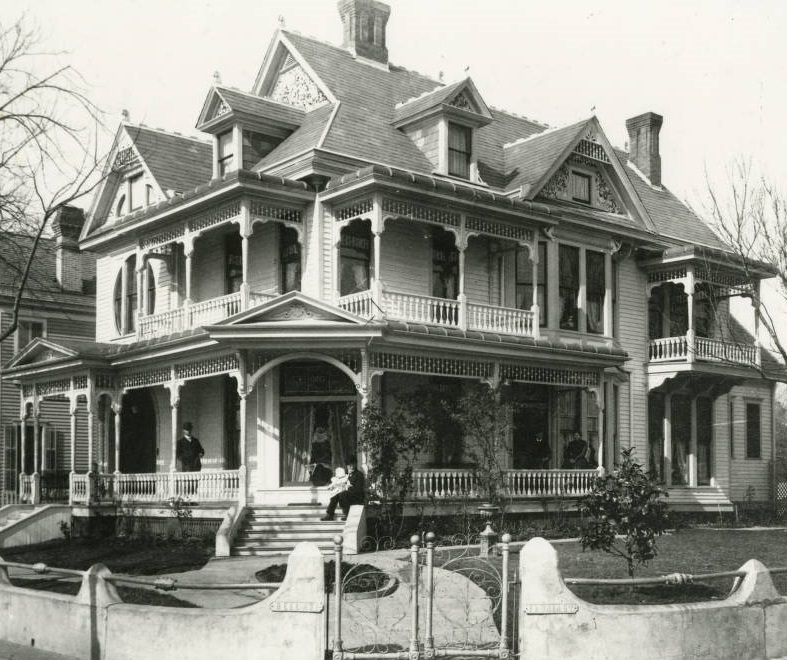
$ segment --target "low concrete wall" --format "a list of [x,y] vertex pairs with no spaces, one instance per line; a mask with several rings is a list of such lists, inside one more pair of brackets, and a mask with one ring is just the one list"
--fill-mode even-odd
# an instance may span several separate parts
[[313,543],[300,543],[290,556],[286,576],[280,588],[265,600],[245,608],[208,610],[130,605],[122,603],[114,586],[105,579],[112,574],[103,566],[94,566],[85,576],[79,593],[75,598],[10,586],[4,571],[0,571],[0,639],[30,646],[32,639],[37,648],[92,660],[127,660],[145,658],[213,659],[230,657],[234,660],[287,657],[320,660],[324,658],[325,602],[322,554]]
[[215,539],[215,557],[227,557],[231,556],[231,549],[241,523],[246,516],[247,508],[234,505],[225,512]]
[[537,538],[526,543],[520,554],[520,572],[523,588],[520,603],[520,652],[522,656],[542,660],[564,660],[572,658],[614,660],[679,658],[684,659],[742,660],[780,658],[787,655],[787,600],[779,595],[766,568],[757,560],[750,560],[741,568],[746,574],[727,599],[717,602],[652,606],[596,605],[577,598],[566,586],[559,572],[556,551],[546,540]]
[[[43,506],[23,518],[15,522],[9,527],[0,531],[0,549],[46,542],[55,539],[64,538],[59,523],[64,522],[70,525],[71,521],[71,508],[67,505],[52,504]],[[28,505],[11,505],[25,510],[31,510]]]

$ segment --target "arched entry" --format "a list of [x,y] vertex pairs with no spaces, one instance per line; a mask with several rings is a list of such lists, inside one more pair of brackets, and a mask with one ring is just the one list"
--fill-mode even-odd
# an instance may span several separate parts
[[329,482],[334,468],[343,465],[356,452],[357,400],[356,388],[348,376],[332,365],[318,361],[293,361],[282,364],[279,368],[279,413],[281,438],[280,469],[280,482],[282,486],[311,485],[323,485]]
[[155,411],[152,398],[149,391],[144,389],[130,391],[124,395],[122,403],[121,422],[120,463],[119,468],[122,473],[151,473],[156,471],[156,424]]

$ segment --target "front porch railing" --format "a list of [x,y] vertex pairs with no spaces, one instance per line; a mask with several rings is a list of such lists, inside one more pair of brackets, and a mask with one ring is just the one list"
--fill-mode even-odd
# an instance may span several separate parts
[[485,331],[522,336],[534,336],[535,316],[533,311],[471,303],[467,305],[468,311],[468,329],[481,331]]
[[[513,499],[563,497],[580,497],[589,493],[592,487],[593,480],[598,474],[597,470],[519,470],[512,469],[504,471],[504,494]],[[441,468],[430,469],[418,468],[413,471],[412,497],[417,500],[430,499],[446,500],[467,498],[472,499],[480,499],[482,492],[478,475],[471,469],[461,468],[457,469]]]
[[[139,334],[141,339],[145,339],[167,335],[218,322],[236,314],[243,310],[243,292],[236,292],[204,301],[189,304],[174,310],[141,317],[139,325]],[[256,306],[274,298],[279,294],[257,293],[249,293],[249,306]]]
[[181,499],[200,503],[211,502],[238,502],[245,491],[245,469],[235,470],[210,470],[198,472],[167,472],[126,474],[122,473],[82,474],[72,474],[70,481],[70,502],[77,504],[86,504],[105,501],[113,501],[125,503],[165,503],[172,499]]
[[702,337],[687,336],[661,338],[650,341],[649,350],[649,362],[660,362],[693,360],[723,362],[745,365],[760,365],[760,353],[758,345],[737,343]]

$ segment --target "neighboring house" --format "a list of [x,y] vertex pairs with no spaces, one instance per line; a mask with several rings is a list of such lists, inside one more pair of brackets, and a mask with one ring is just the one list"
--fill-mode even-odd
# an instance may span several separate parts
[[[57,447],[73,472],[70,500],[84,503],[96,485],[86,474],[93,462],[114,494],[136,501],[158,501],[191,488],[179,472],[174,448],[183,422],[189,420],[206,451],[199,476],[199,500],[287,504],[325,498],[309,479],[318,444],[322,462],[334,468],[357,450],[355,414],[375,396],[389,406],[395,394],[426,386],[458,398],[469,382],[504,388],[518,405],[508,463],[509,494],[514,502],[585,492],[593,469],[564,470],[567,443],[578,432],[592,447],[590,461],[611,469],[622,447],[632,446],[669,488],[676,507],[716,510],[746,499],[771,498],[773,450],[773,381],[762,376],[762,367],[779,369],[729,315],[729,297],[750,295],[760,279],[775,274],[768,264],[749,264],[746,273],[710,229],[663,184],[659,149],[660,115],[646,113],[628,120],[629,153],[613,148],[595,117],[556,129],[489,106],[469,77],[449,85],[389,63],[385,42],[388,6],[368,0],[340,2],[345,41],[340,48],[281,29],[275,35],[249,93],[216,84],[208,90],[197,124],[200,140],[124,122],[118,130],[106,177],[81,236],[80,246],[97,254],[97,313],[94,342],[39,338],[12,359],[5,377],[21,384],[25,403],[34,410],[54,396],[75,402],[72,437]],[[413,497],[449,499],[472,487],[473,473],[455,452],[417,470]],[[526,456],[538,432],[551,446],[547,473],[529,468]],[[38,497],[28,464],[29,498]]]
[[[50,342],[91,339],[95,333],[95,257],[91,252],[79,252],[78,239],[84,224],[84,216],[81,210],[71,207],[63,207],[57,212],[52,224],[54,238],[42,238],[37,248],[21,301],[16,331],[0,344],[0,365],[7,363],[21,350],[37,338]],[[37,427],[34,416],[27,421],[26,447],[22,447],[21,417],[22,413],[19,387],[3,379],[0,383],[0,438],[2,442],[0,484],[4,501],[14,501],[18,492],[20,471],[32,473],[37,463],[44,478],[45,497],[62,497],[67,493],[69,468],[68,457],[62,450],[68,439],[70,430],[68,402],[61,399],[41,400]],[[13,323],[13,309],[23,273],[33,245],[33,237],[17,233],[3,233],[0,237],[0,331],[4,331]],[[81,435],[83,443],[87,436]]]

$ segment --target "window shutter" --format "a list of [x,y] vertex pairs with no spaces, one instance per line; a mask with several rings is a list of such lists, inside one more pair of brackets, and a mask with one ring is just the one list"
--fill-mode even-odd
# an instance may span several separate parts
[[55,429],[47,427],[44,430],[43,438],[44,442],[44,462],[43,469],[46,471],[55,471],[57,468],[57,433]]

